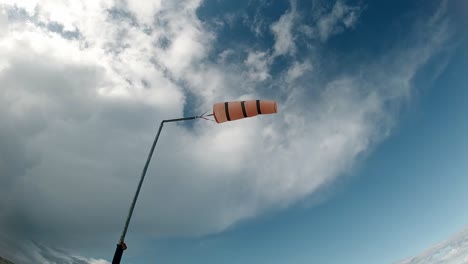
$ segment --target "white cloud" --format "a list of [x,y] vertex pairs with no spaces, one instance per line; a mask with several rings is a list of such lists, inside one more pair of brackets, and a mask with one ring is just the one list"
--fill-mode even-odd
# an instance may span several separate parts
[[[334,6],[330,13],[320,18],[317,23],[318,32],[321,40],[324,41],[337,30],[336,28],[339,21],[343,19],[343,23],[346,25],[351,23],[352,25],[352,20],[354,16],[352,11],[347,15],[351,18],[346,20],[345,16],[348,12],[348,7],[340,1],[337,1]],[[351,21],[347,23],[346,21]]]
[[269,71],[269,67],[271,63],[272,58],[270,56],[267,52],[249,52],[247,57],[244,63],[248,70],[247,74],[249,78],[255,81],[264,81],[270,77]]
[[0,37],[2,37],[7,33],[8,29],[8,17],[5,9],[0,7]]
[[[67,264],[109,264],[111,263],[103,259],[87,258],[81,256],[75,255],[63,250],[51,248],[37,243],[29,242],[30,241],[19,244],[11,245],[17,243],[17,241],[5,241],[3,236],[0,244],[5,251],[9,259],[14,259],[17,261],[14,263],[33,263],[52,264],[56,263]],[[17,250],[21,250],[21,254],[15,254],[13,250]]]
[[294,41],[294,36],[292,31],[295,19],[296,19],[297,15],[295,10],[295,6],[292,1],[291,9],[281,16],[279,20],[271,25],[271,29],[275,36],[274,53],[276,55],[295,54],[296,48]]
[[291,0],[291,9],[281,16],[279,20],[272,24],[270,28],[275,37],[274,54],[276,56],[289,54],[294,55],[296,51],[295,35],[295,31],[298,31],[313,39],[317,39],[325,43],[331,36],[340,33],[347,29],[354,27],[360,16],[363,11],[364,7],[358,5],[354,6],[348,5],[342,1],[338,0],[333,5],[332,9],[326,8],[330,3],[327,1],[314,1],[312,11],[315,23],[311,25],[300,24],[302,17],[296,10],[296,2]]
[[[197,96],[193,114],[209,109],[211,103],[221,100],[274,96],[276,91],[265,92],[248,86],[251,82],[244,73],[257,80],[270,80],[289,87],[287,94],[280,94],[279,114],[220,125],[208,122],[195,122],[193,129],[171,123],[166,125],[148,173],[129,232],[129,240],[140,234],[147,236],[201,235],[221,231],[241,220],[283,207],[309,196],[348,169],[356,158],[366,152],[389,132],[392,114],[384,106],[389,102],[397,104],[407,96],[414,73],[439,49],[447,38],[442,17],[420,33],[427,40],[409,49],[396,49],[375,65],[364,65],[362,75],[346,74],[330,80],[313,83],[298,77],[318,74],[307,61],[294,62],[285,74],[285,81],[270,75],[268,66],[274,58],[263,52],[251,52],[245,61],[215,63],[208,60],[215,36],[195,17],[199,1],[162,1],[154,11],[134,12],[138,21],[147,21],[153,12],[157,12],[156,23],[150,28],[136,25],[124,14],[116,14],[119,3],[104,1],[76,1],[64,9],[65,1],[34,1],[14,4],[47,25],[53,22],[80,33],[78,38],[67,38],[60,33],[54,33],[37,21],[8,21],[8,30],[0,39],[0,118],[2,125],[0,132],[0,225],[18,239],[38,239],[42,242],[69,248],[83,248],[83,240],[90,249],[117,239],[144,160],[160,119],[183,116],[185,103]],[[277,40],[273,48],[276,55],[292,53],[295,49],[291,30],[294,13],[291,9],[275,26]],[[2,1],[4,9],[14,12],[11,2]]]
[[464,229],[451,237],[445,241],[430,248],[416,256],[406,259],[394,264],[463,264],[468,263],[468,228],[464,228]]
[[340,33],[346,29],[354,27],[363,10],[363,6],[352,6],[348,5],[342,1],[338,0],[334,4],[330,11],[325,7],[328,2],[316,1],[313,12],[316,22],[311,26],[307,25],[301,28],[309,37],[316,38],[324,42],[325,42],[333,35]]
[[286,80],[288,83],[292,82],[298,78],[302,76],[307,72],[308,72],[309,74],[312,69],[312,64],[306,61],[306,62],[299,63],[301,62],[295,62],[288,70],[286,74]]
[[137,18],[139,22],[144,24],[151,25],[154,20],[154,17],[158,12],[161,8],[162,2],[162,0],[149,0],[147,1],[127,1],[128,8],[131,12],[135,13]]

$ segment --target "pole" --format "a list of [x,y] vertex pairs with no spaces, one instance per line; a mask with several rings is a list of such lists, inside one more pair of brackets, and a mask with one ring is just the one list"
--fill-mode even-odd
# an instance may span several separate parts
[[150,162],[155,148],[161,132],[163,127],[164,123],[175,122],[189,120],[200,118],[199,116],[192,116],[194,117],[179,118],[175,119],[163,120],[160,124],[158,131],[152,145],[151,149],[149,153],[141,175],[139,183],[133,199],[127,216],[123,230],[112,261],[112,264],[120,264],[121,259],[124,251],[127,247],[124,241],[128,228],[140,191]]

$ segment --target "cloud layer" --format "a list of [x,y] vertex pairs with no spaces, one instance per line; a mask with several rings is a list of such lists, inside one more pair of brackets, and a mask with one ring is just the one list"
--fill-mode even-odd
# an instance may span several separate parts
[[468,228],[465,228],[445,241],[442,242],[423,252],[418,255],[396,263],[397,264],[461,264],[468,263]]
[[[410,45],[404,47],[396,45],[389,53],[370,63],[356,63],[355,67],[331,78],[315,70],[326,66],[327,61],[318,56],[319,44],[302,56],[296,56],[297,34],[306,34],[325,42],[333,35],[353,26],[361,11],[361,7],[349,7],[339,0],[330,10],[317,7],[319,19],[313,30],[300,33],[293,28],[304,28],[294,5],[269,28],[276,42],[268,49],[240,51],[231,46],[217,53],[217,31],[198,18],[197,11],[202,2],[193,0],[132,2],[104,0],[96,1],[55,1],[49,0],[16,2],[1,0],[0,5],[0,116],[2,127],[0,134],[0,228],[15,240],[30,241],[77,250],[86,250],[104,241],[116,241],[159,120],[204,112],[216,101],[254,98],[277,99],[280,114],[219,125],[209,122],[196,122],[191,125],[168,124],[164,129],[144,185],[129,232],[149,237],[202,235],[222,231],[239,221],[273,210],[277,210],[310,196],[348,170],[356,159],[366,153],[391,131],[395,109],[410,94],[412,80],[420,67],[442,48],[449,38],[443,7],[421,28],[407,40]],[[278,74],[272,74],[272,64],[283,54],[292,59]],[[16,258],[21,255],[19,250],[8,253]],[[243,58],[239,60],[227,59],[231,56]]]

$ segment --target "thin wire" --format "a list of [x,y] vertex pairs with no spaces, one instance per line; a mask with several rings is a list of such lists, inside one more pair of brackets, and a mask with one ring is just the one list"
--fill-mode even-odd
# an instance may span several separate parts
[[204,117],[205,115],[209,110],[208,110],[204,112],[200,117]]
[[215,122],[216,124],[216,121],[210,119],[200,116],[200,118],[205,120]]

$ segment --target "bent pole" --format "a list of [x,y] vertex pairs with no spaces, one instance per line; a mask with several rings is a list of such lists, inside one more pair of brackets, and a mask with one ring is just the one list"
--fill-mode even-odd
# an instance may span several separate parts
[[163,127],[164,123],[193,120],[201,117],[199,116],[194,116],[192,117],[181,118],[175,119],[163,120],[160,124],[158,131],[152,145],[151,149],[149,153],[141,175],[139,183],[131,204],[120,239],[115,252],[113,259],[112,264],[120,264],[121,259],[124,251],[126,249],[126,245],[124,241],[128,228],[139,194],[150,162],[155,148],[159,138],[161,131]]

